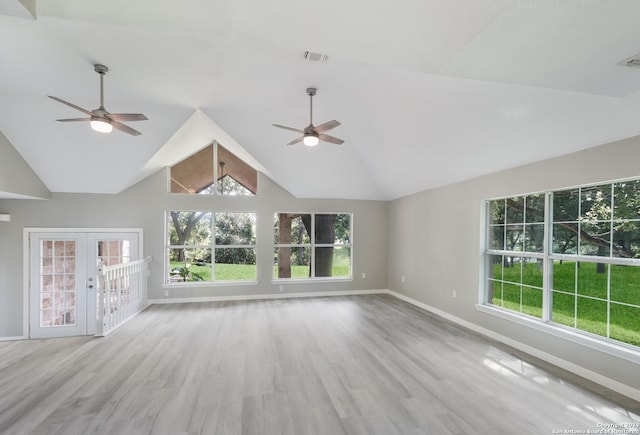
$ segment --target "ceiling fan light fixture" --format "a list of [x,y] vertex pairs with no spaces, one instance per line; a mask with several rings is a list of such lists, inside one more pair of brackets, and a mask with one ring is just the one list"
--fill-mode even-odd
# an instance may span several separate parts
[[123,123],[127,121],[136,121],[149,120],[144,114],[138,113],[111,113],[106,110],[104,106],[104,75],[110,70],[106,66],[99,64],[94,64],[94,71],[99,74],[100,82],[100,106],[96,109],[90,111],[74,104],[54,96],[49,95],[48,97],[63,104],[90,116],[86,118],[75,118],[57,119],[57,121],[64,122],[90,121],[90,125],[93,130],[102,133],[110,133],[114,128],[130,135],[137,136],[141,134],[140,132]]
[[319,139],[317,135],[316,135],[309,134],[304,136],[303,141],[304,145],[311,147],[316,146],[318,145],[319,141]]
[[326,132],[341,125],[338,121],[335,120],[329,121],[317,126],[313,126],[313,98],[316,94],[316,88],[311,87],[306,89],[307,94],[309,97],[309,125],[303,130],[282,125],[276,124],[271,124],[274,126],[283,129],[297,132],[303,134],[286,145],[294,145],[301,142],[306,146],[311,147],[317,146],[320,140],[340,145],[345,141],[326,134]]
[[94,131],[102,133],[109,133],[112,131],[113,127],[109,122],[99,119],[92,119],[90,122],[91,127]]

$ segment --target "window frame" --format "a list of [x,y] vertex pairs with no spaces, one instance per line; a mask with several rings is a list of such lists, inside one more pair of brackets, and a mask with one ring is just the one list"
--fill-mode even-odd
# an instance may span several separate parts
[[[274,226],[279,214],[296,214],[301,216],[306,215],[311,215],[311,228],[313,229],[309,235],[309,243],[277,243],[272,236],[273,246],[272,252],[275,257],[278,248],[309,248],[310,252],[310,258],[311,276],[304,278],[295,277],[287,278],[281,278],[276,275],[277,267],[277,260],[274,264],[271,282],[275,284],[321,282],[349,282],[354,280],[353,261],[353,237],[354,217],[353,213],[347,212],[308,212],[274,211]],[[349,243],[315,243],[316,215],[349,215]],[[326,248],[324,247],[341,248],[349,248],[349,276],[316,276],[316,248]]]
[[[256,197],[259,193],[259,171],[216,140],[215,140],[203,147],[198,149],[182,160],[166,167],[167,175],[167,193],[170,195],[216,197]],[[173,183],[172,169],[177,166],[205,150],[210,147],[212,151],[211,168],[212,184],[196,192],[176,192],[172,191],[172,181]],[[219,161],[220,157],[219,147],[236,159],[243,165],[252,169],[255,173],[255,193],[239,182],[229,174],[225,174],[225,162]],[[224,192],[224,177],[229,177],[237,184],[246,190],[248,193],[233,194]]]
[[[249,211],[209,210],[199,209],[201,210],[165,210],[164,214],[165,220],[164,265],[164,274],[162,287],[167,288],[224,286],[245,285],[258,284],[258,254],[257,231],[257,219],[258,213],[254,211]],[[211,279],[200,281],[170,281],[169,276],[171,268],[169,252],[173,249],[186,249],[184,248],[203,249],[209,249],[211,253]],[[210,243],[207,245],[172,245],[170,242],[170,234],[171,226],[170,221],[172,212],[199,212],[211,214],[210,237]],[[215,271],[216,265],[215,259],[216,249],[254,249],[256,261],[255,266],[256,275],[254,279],[225,280],[217,279]],[[254,216],[254,232],[253,236],[254,244],[216,244],[216,215],[221,214],[235,214],[250,214]]]
[[[553,219],[554,194],[577,190],[579,200],[577,219],[581,220],[582,191],[587,189],[596,187],[611,186],[611,212],[608,220],[611,224],[609,240],[613,244],[613,223],[625,220],[615,216],[614,188],[617,184],[640,180],[638,178],[588,184],[570,188],[550,189],[545,191],[488,199],[482,202],[483,212],[482,232],[483,236],[481,277],[478,303],[475,307],[480,311],[494,315],[603,351],[637,362],[640,357],[640,346],[611,338],[611,304],[630,306],[640,311],[639,304],[628,304],[612,299],[611,293],[612,287],[611,280],[612,272],[611,265],[640,267],[640,258],[625,258],[614,255],[613,250],[609,250],[608,256],[582,255],[577,241],[574,254],[553,253],[553,225],[563,221]],[[606,336],[577,327],[578,317],[577,299],[586,296],[578,294],[578,279],[574,284],[575,307],[573,327],[553,320],[553,294],[563,292],[553,288],[553,274],[554,262],[561,260],[588,263],[604,263],[606,268],[607,292],[606,299],[595,298],[606,302]],[[502,249],[495,249],[492,245],[492,211],[491,206],[493,201],[526,196],[544,194],[544,239],[542,252],[538,253],[507,250],[503,243]],[[533,258],[541,259],[543,264],[543,284],[542,317],[536,317],[494,304],[489,299],[493,277],[493,255]],[[576,239],[580,240],[579,232]]]

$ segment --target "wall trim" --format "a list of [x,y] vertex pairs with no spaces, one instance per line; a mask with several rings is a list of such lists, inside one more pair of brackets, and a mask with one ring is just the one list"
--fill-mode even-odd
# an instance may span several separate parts
[[384,289],[375,289],[371,290],[357,290],[339,291],[317,292],[312,292],[272,294],[231,295],[227,296],[214,296],[202,297],[180,298],[148,299],[148,304],[168,304],[179,303],[202,302],[232,301],[247,300],[279,299],[336,296],[368,295],[369,294],[388,294],[390,290]]
[[389,289],[387,293],[397,298],[430,312],[460,325],[480,334],[495,340],[575,374],[612,390],[633,400],[640,401],[640,390],[628,386],[620,382],[563,359],[520,342],[465,320],[446,312]]
[[24,336],[9,336],[7,337],[0,337],[0,342],[9,341],[15,341],[28,339]]

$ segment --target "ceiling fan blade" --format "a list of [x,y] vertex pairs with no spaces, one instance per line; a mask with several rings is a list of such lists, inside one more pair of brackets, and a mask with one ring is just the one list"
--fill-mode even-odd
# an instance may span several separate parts
[[110,112],[109,114],[105,114],[105,117],[113,121],[120,122],[134,121],[138,121],[149,120],[144,114],[128,113],[119,113],[115,114]]
[[57,97],[51,96],[47,96],[50,98],[61,103],[73,108],[86,114],[91,116],[95,116],[92,112],[82,108],[78,106],[61,99]]
[[126,125],[119,122],[114,121],[110,123],[114,128],[126,133],[136,136],[140,135],[142,134],[138,131]]
[[93,119],[89,118],[70,118],[68,119],[58,119],[55,121],[64,122],[68,122],[85,121],[90,121]]
[[328,135],[324,134],[320,134],[319,136],[319,140],[323,141],[340,145],[344,143],[344,141],[335,137]]
[[335,120],[332,120],[315,127],[315,130],[318,134],[323,133],[337,127],[341,125],[341,123]]
[[303,141],[304,137],[305,136],[302,136],[288,143],[287,145],[294,145],[298,143]]
[[272,124],[273,126],[284,129],[300,133],[304,133],[304,131],[302,130],[289,127],[276,124]]

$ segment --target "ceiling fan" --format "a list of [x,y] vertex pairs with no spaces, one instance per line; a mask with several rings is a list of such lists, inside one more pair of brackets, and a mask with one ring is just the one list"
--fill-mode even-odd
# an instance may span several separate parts
[[316,94],[316,88],[310,88],[312,87],[306,89],[307,94],[310,98],[310,124],[303,130],[298,129],[276,124],[273,124],[273,126],[280,128],[297,132],[303,134],[302,136],[288,143],[287,145],[293,145],[302,141],[306,146],[314,146],[318,145],[319,141],[324,141],[340,145],[344,143],[344,141],[324,133],[342,124],[335,120],[329,121],[318,126],[313,126],[313,98]]
[[48,96],[50,98],[82,112],[90,116],[87,118],[79,118],[59,119],[56,121],[64,122],[89,121],[93,130],[104,133],[110,133],[114,127],[123,132],[136,136],[142,133],[122,123],[125,121],[140,121],[149,119],[145,115],[134,113],[109,113],[104,107],[103,77],[109,71],[108,67],[100,64],[95,64],[94,69],[100,76],[100,107],[91,111],[87,110],[54,96]]

